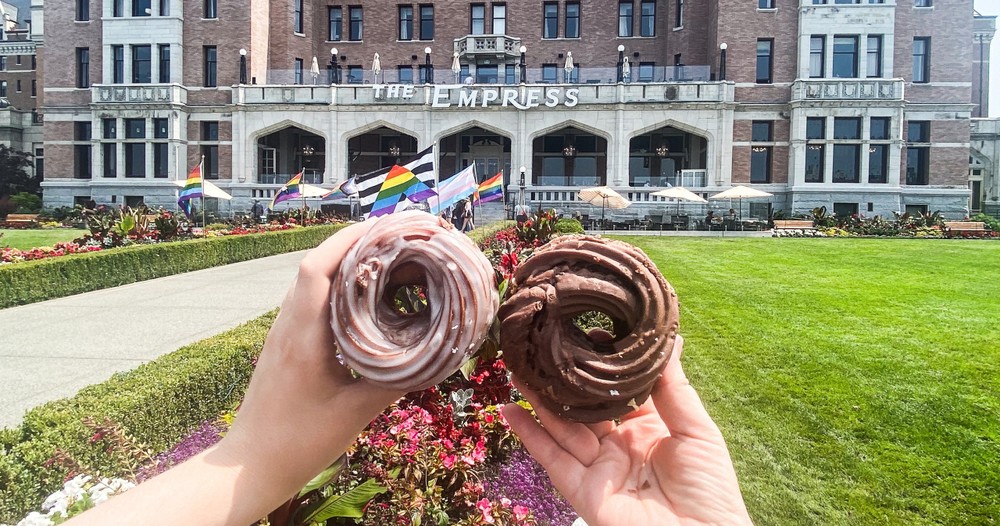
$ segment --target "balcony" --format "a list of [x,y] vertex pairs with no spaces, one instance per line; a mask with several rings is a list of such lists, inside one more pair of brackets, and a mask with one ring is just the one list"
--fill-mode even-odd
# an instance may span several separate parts
[[92,102],[96,104],[187,104],[187,88],[177,84],[114,84],[112,85],[92,85]]
[[[258,175],[258,183],[272,185],[284,185],[297,174],[285,174],[263,173]],[[301,182],[307,184],[314,184],[316,185],[323,184],[323,171],[305,169],[303,175]]]
[[791,101],[814,100],[864,100],[887,101],[902,101],[904,96],[904,84],[902,79],[812,79],[808,80],[797,80],[793,83]]
[[459,54],[459,57],[468,60],[474,60],[478,58],[489,58],[502,59],[506,57],[519,57],[520,39],[509,37],[505,35],[467,35],[454,40],[454,51]]
[[237,104],[330,104],[332,99],[332,88],[328,85],[267,85],[263,86],[251,85],[242,85],[236,89],[235,94]]

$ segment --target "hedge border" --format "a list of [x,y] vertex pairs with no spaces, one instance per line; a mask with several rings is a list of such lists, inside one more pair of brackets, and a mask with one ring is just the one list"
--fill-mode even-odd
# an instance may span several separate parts
[[313,248],[347,224],[317,226],[256,234],[220,237],[128,247],[89,253],[71,255],[0,266],[0,309],[128,284],[140,281],[280,254]]

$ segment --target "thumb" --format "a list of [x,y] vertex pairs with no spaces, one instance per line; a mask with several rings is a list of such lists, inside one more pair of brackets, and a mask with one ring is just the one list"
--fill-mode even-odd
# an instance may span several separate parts
[[696,438],[713,438],[722,435],[706,410],[697,393],[690,384],[683,370],[680,359],[683,351],[683,336],[677,335],[669,362],[653,391],[651,397],[661,418],[666,424],[672,436],[684,435]]

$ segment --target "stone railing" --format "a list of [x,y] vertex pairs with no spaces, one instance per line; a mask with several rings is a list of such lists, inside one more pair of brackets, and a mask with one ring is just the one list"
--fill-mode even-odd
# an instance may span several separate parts
[[902,100],[904,96],[904,84],[902,79],[816,79],[812,80],[796,80],[792,86],[791,100]]
[[141,104],[185,104],[187,100],[187,89],[181,85],[173,84],[116,84],[112,85],[92,85],[92,101],[96,104],[136,103]]
[[521,43],[520,39],[509,37],[505,35],[467,35],[454,40],[454,52],[458,53],[460,57],[479,56],[479,55],[500,56],[507,56],[514,57],[519,56],[519,50]]
[[273,86],[242,85],[234,93],[235,103],[240,104],[331,104],[333,88],[329,86],[293,86],[287,85]]

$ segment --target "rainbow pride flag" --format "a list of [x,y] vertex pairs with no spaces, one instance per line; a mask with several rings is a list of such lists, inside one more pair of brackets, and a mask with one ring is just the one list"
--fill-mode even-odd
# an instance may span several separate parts
[[204,193],[201,165],[201,163],[191,170],[184,186],[179,193],[178,204],[185,214],[190,217],[192,208],[190,200],[203,197]]
[[413,202],[417,202],[438,194],[426,184],[418,179],[410,169],[404,166],[394,165],[390,170],[385,181],[382,185],[368,217],[377,217],[394,213],[402,199],[406,198]]
[[302,170],[288,181],[275,195],[269,207],[273,210],[276,204],[296,198],[301,197],[301,179],[304,174],[304,170]]
[[473,200],[474,205],[501,199],[503,198],[503,172],[501,171],[494,176],[484,181],[479,185]]

